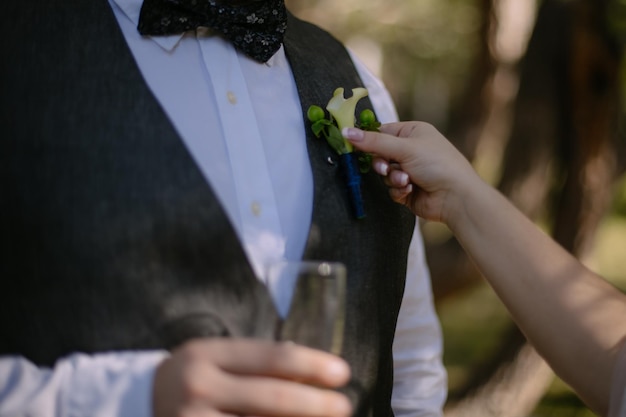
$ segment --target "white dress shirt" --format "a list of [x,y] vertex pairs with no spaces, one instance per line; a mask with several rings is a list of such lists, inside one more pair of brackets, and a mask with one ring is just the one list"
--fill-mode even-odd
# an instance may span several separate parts
[[[109,0],[124,36],[145,80],[183,140],[186,146],[227,212],[258,278],[267,285],[280,313],[284,315],[288,307],[293,284],[288,276],[269,279],[265,271],[276,262],[301,259],[309,229],[313,200],[313,183],[305,141],[305,128],[295,83],[282,47],[266,64],[260,64],[235,51],[230,44],[202,29],[175,36],[149,38],[140,36],[136,29],[142,0]],[[147,351],[143,352],[118,352],[93,355],[74,354],[57,362],[53,369],[38,368],[22,358],[0,357],[0,416],[36,415],[41,416],[151,416],[151,385],[154,369],[167,353]],[[446,396],[446,374],[441,362],[442,341],[440,327],[433,307],[429,276],[424,257],[421,235],[417,224],[410,248],[406,287],[394,341],[394,385],[392,405],[397,416],[439,416]],[[395,109],[386,88],[353,56],[380,121],[388,122],[397,120]]]

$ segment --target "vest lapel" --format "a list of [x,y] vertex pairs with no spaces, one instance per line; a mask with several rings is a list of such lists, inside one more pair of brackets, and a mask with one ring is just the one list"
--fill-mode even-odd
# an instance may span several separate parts
[[[335,89],[343,86],[347,94],[351,94],[350,90],[363,84],[346,50],[337,42],[329,43],[327,33],[317,30],[311,30],[312,25],[296,18],[290,13],[288,17],[288,29],[283,43],[296,81],[304,119],[308,108],[312,105],[324,106],[332,96]],[[314,205],[310,230],[304,258],[311,259],[333,260],[338,258],[341,249],[333,245],[321,245],[322,235],[326,239],[332,235],[341,234],[340,241],[349,240],[347,225],[359,223],[354,219],[338,165],[338,157],[323,138],[316,138],[307,125],[306,139],[314,181]],[[372,107],[368,97],[358,102],[357,111]],[[325,44],[325,53],[321,53],[316,45]]]
[[[404,289],[406,273],[407,252],[416,218],[404,207],[389,199],[387,188],[379,176],[372,172],[363,176],[362,190],[366,213],[365,219],[356,220],[352,214],[345,186],[337,163],[329,164],[327,158],[337,158],[325,140],[316,138],[307,127],[307,143],[314,181],[314,205],[309,237],[305,251],[305,258],[341,262],[347,266],[346,324],[342,356],[350,362],[353,379],[345,391],[355,403],[355,416],[393,416],[390,405],[391,391],[393,384],[393,368],[392,345],[396,322]],[[289,14],[288,27],[284,44],[299,92],[304,118],[309,105],[325,105],[336,88],[342,87],[347,91],[363,84],[345,47],[329,34]],[[357,111],[373,107],[367,98],[358,102]],[[323,45],[324,53],[320,53],[319,45]]]

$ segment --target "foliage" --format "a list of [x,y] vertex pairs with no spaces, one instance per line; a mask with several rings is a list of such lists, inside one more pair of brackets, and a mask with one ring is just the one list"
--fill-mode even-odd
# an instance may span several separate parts
[[626,177],[624,177],[618,184],[614,193],[613,207],[612,208],[614,214],[622,217],[626,217]]
[[626,45],[626,0],[612,0],[608,2],[607,12],[606,12],[607,26],[612,35],[623,45]]
[[444,129],[449,110],[454,100],[459,97],[471,72],[471,64],[479,42],[480,18],[479,2],[475,0],[421,0],[413,3],[400,0],[344,0],[340,1],[322,0],[291,0],[286,3],[299,16],[319,24],[348,45],[374,73],[380,75],[392,94],[401,119],[419,119],[428,120]]

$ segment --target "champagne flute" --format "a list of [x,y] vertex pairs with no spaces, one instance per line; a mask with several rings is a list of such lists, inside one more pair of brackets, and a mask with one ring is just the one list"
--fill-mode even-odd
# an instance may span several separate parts
[[277,331],[277,339],[293,342],[339,355],[342,349],[345,315],[346,269],[342,263],[318,261],[300,261],[294,262],[286,261],[271,265],[268,272],[268,277],[273,280],[280,279],[284,281],[293,283],[293,288],[288,310]]

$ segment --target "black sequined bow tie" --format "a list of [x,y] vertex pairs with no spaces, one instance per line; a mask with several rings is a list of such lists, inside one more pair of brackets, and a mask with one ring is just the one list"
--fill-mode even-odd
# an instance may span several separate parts
[[138,29],[141,34],[153,36],[177,34],[200,27],[208,27],[221,35],[231,42],[236,48],[250,57],[260,62],[265,62],[271,58],[280,47],[285,33],[287,16],[284,0],[272,0],[250,1],[240,4],[222,4],[214,0],[144,0],[141,10]]

